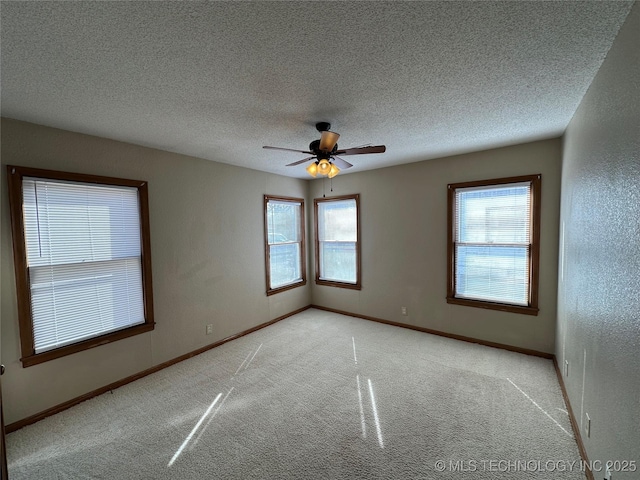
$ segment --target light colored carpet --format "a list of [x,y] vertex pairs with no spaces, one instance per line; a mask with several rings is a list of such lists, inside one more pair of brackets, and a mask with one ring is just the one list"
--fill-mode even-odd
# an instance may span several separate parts
[[578,465],[580,459],[552,361],[311,309],[79,405],[7,436],[10,479],[315,479],[527,479],[584,480]]

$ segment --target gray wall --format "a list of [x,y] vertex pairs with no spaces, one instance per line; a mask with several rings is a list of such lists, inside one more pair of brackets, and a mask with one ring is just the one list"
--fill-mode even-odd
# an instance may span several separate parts
[[[640,4],[636,3],[593,82],[570,123],[564,138],[563,151],[560,262],[558,300],[558,328],[556,353],[559,363],[569,360],[569,373],[564,379],[575,414],[584,433],[586,413],[591,417],[591,437],[582,434],[590,461],[633,460],[640,463],[640,299]],[[613,473],[613,480],[640,479],[640,473]]]
[[[99,138],[6,119],[2,119],[1,222],[1,306],[2,360],[8,369],[2,378],[5,421],[11,423],[88,392],[310,304],[310,285],[266,297],[263,222],[263,193],[307,197],[308,182]],[[7,164],[145,180],[149,186],[152,265],[156,327],[154,331],[27,368],[21,367],[7,187],[5,168]],[[213,335],[205,335],[205,324],[214,324]]]
[[[316,305],[500,343],[552,353],[555,345],[559,204],[560,191],[561,139],[548,140],[377,170],[338,176],[333,179],[333,193],[328,180],[312,180],[309,203],[322,196],[324,188],[327,196],[357,193],[361,195],[362,290],[358,291],[325,286],[312,285],[312,302]],[[542,173],[542,206],[539,315],[533,316],[446,304],[447,258],[447,184],[459,182]],[[401,306],[407,306],[408,316],[401,316]],[[366,157],[354,158],[354,162],[367,162]]]

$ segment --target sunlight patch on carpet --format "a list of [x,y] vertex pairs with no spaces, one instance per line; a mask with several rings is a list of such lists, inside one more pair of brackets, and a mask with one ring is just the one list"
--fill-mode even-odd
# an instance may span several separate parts
[[180,455],[184,449],[188,444],[202,423],[204,421],[211,411],[222,395],[220,392],[218,395],[205,412],[187,437],[180,447],[176,452],[170,461],[167,466],[171,467]]
[[366,439],[366,425],[363,406],[361,388],[359,375],[357,375],[356,378],[357,382],[358,394],[359,407],[361,422],[362,431],[362,435],[363,439]]
[[356,351],[355,339],[356,338],[352,337],[353,351],[354,357],[354,361],[356,366],[358,365]]
[[378,439],[378,441],[380,448],[384,448],[384,444],[382,434],[378,413],[376,402],[371,380],[368,379],[369,392],[370,394],[372,407],[376,428]]
[[192,444],[191,449],[197,445],[204,432],[206,431],[210,424],[216,416],[223,406],[225,402],[235,387],[232,387],[222,400],[218,406],[215,411],[210,417],[207,423],[200,431],[197,438]]
[[543,409],[528,395],[521,389],[512,381],[508,378],[506,379],[519,391],[528,399],[542,412],[550,419],[563,431],[569,436],[573,439],[573,435],[570,433],[564,428],[552,417]]
[[[235,375],[237,375],[243,367],[244,365],[244,370],[246,370],[249,365],[253,360],[263,344],[261,343],[252,356],[251,355],[252,351],[249,352],[234,374]],[[249,359],[250,356],[251,356],[250,360]],[[248,360],[247,364],[247,360]]]

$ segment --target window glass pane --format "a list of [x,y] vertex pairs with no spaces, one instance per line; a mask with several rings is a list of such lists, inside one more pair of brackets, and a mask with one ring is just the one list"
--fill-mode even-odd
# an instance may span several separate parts
[[132,326],[145,323],[141,257],[141,232],[138,188],[30,178],[23,178],[23,216],[30,287],[35,354]]
[[486,188],[462,189],[456,190],[456,242],[471,243],[519,243],[526,244],[530,243],[530,187],[528,183]]
[[356,258],[356,244],[351,242],[320,242],[319,246],[321,277],[324,280],[329,280],[353,283],[357,283]]
[[305,271],[303,262],[304,242],[303,234],[304,228],[304,204],[302,199],[290,199],[265,196],[266,249],[267,295],[278,292],[282,287],[295,286],[305,283]]
[[322,202],[318,203],[318,237],[320,241],[338,241],[357,242],[357,210],[355,198],[346,200]]
[[528,305],[529,247],[475,246],[457,245],[455,253],[456,257],[456,297],[522,305]]
[[140,256],[141,250],[138,195],[136,187],[116,187],[89,184],[24,178],[23,183],[23,213],[28,266],[36,266],[99,261]]
[[139,258],[95,263],[90,265],[80,264],[58,265],[33,268],[29,269],[31,281],[31,300],[34,323],[34,337],[36,354],[48,350],[131,326],[144,323],[142,279],[141,263]]
[[269,200],[267,204],[267,218],[268,240],[269,244],[287,242],[300,242],[300,203],[290,202],[281,202]]
[[358,283],[357,261],[358,221],[357,202],[355,198],[349,198],[340,200],[317,201],[318,249],[318,279],[323,280],[355,284]]
[[273,245],[269,246],[270,256],[270,272],[271,288],[275,288],[302,280],[301,275],[301,267],[300,263],[301,253],[299,243],[287,243],[289,244]]
[[540,175],[528,175],[516,177],[450,184],[448,198],[452,227],[449,232],[448,279],[447,303],[466,305],[533,315],[538,314],[538,274],[540,206]]

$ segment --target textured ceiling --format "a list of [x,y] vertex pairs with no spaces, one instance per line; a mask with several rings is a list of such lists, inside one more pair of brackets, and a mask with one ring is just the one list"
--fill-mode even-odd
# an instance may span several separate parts
[[313,124],[327,120],[340,135],[339,148],[385,143],[387,153],[347,157],[355,166],[349,171],[360,171],[561,135],[600,66],[633,2],[240,2],[1,2],[1,108],[4,116],[300,178],[308,178],[303,166],[284,167],[305,155],[262,150],[263,144],[306,150],[310,141],[319,137]]

